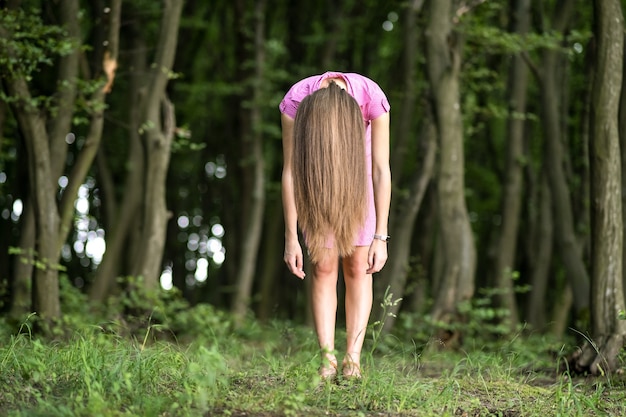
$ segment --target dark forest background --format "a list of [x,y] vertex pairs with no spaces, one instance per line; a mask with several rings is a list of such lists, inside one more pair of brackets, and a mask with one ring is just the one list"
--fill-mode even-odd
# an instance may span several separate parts
[[[309,321],[307,283],[290,276],[282,261],[284,237],[280,195],[282,156],[278,103],[290,85],[302,78],[330,70],[361,73],[377,81],[391,101],[393,195],[388,264],[375,278],[374,320],[384,320],[384,331],[411,336],[417,322],[429,321],[448,345],[461,344],[464,326],[471,314],[482,314],[496,336],[523,329],[563,336],[569,327],[594,334],[603,356],[614,358],[625,342],[623,257],[622,179],[626,118],[623,83],[623,5],[613,0],[430,0],[382,1],[148,0],[0,0],[0,278],[3,313],[16,318],[34,311],[52,324],[63,315],[63,290],[69,285],[85,293],[95,309],[117,294],[140,289],[178,291],[192,304],[209,303],[238,317]],[[593,366],[594,356],[580,366]]]

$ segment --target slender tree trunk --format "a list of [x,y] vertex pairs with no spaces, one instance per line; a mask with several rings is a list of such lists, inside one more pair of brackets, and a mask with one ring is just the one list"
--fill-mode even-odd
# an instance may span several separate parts
[[553,299],[551,317],[549,331],[557,340],[561,340],[563,338],[571,318],[569,318],[573,303],[573,292],[570,285],[566,284],[562,291]]
[[[139,131],[141,127],[139,109],[141,101],[139,92],[143,85],[141,78],[146,71],[146,50],[145,43],[139,39],[138,30],[130,62],[134,70],[131,74],[129,97],[130,104],[128,137],[129,147],[126,180],[124,184],[124,194],[118,208],[110,219],[110,232],[107,238],[107,248],[89,293],[90,299],[102,303],[115,287],[115,281],[120,271],[124,271],[124,267],[127,263],[127,256],[132,259],[133,250],[125,254],[124,250],[133,231],[132,227],[133,221],[138,221],[142,199],[145,163],[142,143]],[[114,198],[111,192],[110,198]],[[131,243],[130,247],[135,248]]]
[[[411,254],[411,243],[415,226],[415,221],[422,202],[435,168],[436,153],[437,147],[436,128],[432,119],[426,117],[420,139],[424,156],[420,164],[421,168],[413,177],[409,193],[409,198],[405,200],[393,223],[393,234],[394,238],[389,244],[389,251],[391,255],[384,273],[387,277],[389,292],[392,296],[393,304],[376,310],[376,317],[384,323],[383,334],[390,332],[395,322],[396,317],[402,303],[397,301],[405,292],[409,270],[409,265]],[[380,295],[385,292],[385,288],[376,288]]]
[[244,223],[246,227],[243,234],[235,297],[232,306],[232,311],[238,321],[244,318],[250,305],[250,301],[257,260],[257,256],[261,239],[265,201],[265,167],[263,151],[262,115],[261,107],[263,96],[262,89],[264,77],[265,55],[265,34],[264,29],[266,0],[257,0],[255,4],[254,16],[255,28],[254,36],[255,54],[255,72],[253,84],[252,107],[249,113],[251,130],[250,135],[244,135],[243,149],[248,149],[250,153],[246,158],[246,162],[252,165],[248,171],[252,176],[252,186],[250,198],[250,202],[247,206],[247,212],[244,212]]
[[[552,50],[545,50],[543,57],[543,69],[540,80],[541,88],[542,125],[544,129],[545,152],[547,175],[551,190],[553,204],[555,227],[556,248],[574,292],[576,309],[579,314],[589,308],[589,277],[582,256],[581,246],[575,232],[574,219],[571,196],[563,166],[564,158],[562,122],[560,118],[559,109],[561,105],[559,101],[558,73],[564,57],[560,51]],[[573,0],[561,0],[555,8],[553,23],[553,29],[562,33],[566,28],[573,10],[574,4]]]
[[[524,132],[526,107],[528,80],[528,68],[521,55],[517,54],[512,59],[508,80],[509,116],[507,130],[505,179],[501,205],[502,221],[497,252],[495,262],[495,268],[497,287],[501,290],[500,305],[509,310],[508,324],[513,331],[519,322],[514,286],[513,273],[515,266],[515,258],[522,200],[524,141]],[[530,26],[530,0],[518,0],[514,3],[512,32],[522,36],[528,33]]]
[[472,299],[474,288],[476,257],[476,250],[465,201],[463,131],[461,116],[459,83],[461,60],[461,40],[458,34],[453,31],[452,24],[453,13],[451,0],[429,0],[429,22],[426,31],[426,48],[428,75],[433,92],[440,148],[440,168],[437,186],[441,233],[445,262],[442,278],[431,313],[436,320],[452,321],[458,313],[457,306],[460,301]]
[[437,276],[435,264],[435,249],[438,239],[438,234],[437,215],[434,202],[434,184],[431,180],[431,183],[425,194],[416,223],[416,230],[420,232],[415,236],[413,245],[414,249],[412,255],[412,267],[411,296],[406,305],[404,302],[402,308],[406,311],[423,313],[427,311],[428,301],[430,299],[433,285],[431,277]]
[[[388,332],[392,327],[401,304],[397,302],[391,307],[381,307],[388,287],[394,301],[403,298],[409,269],[410,252],[415,220],[428,184],[433,174],[436,144],[436,132],[432,115],[427,115],[424,119],[419,141],[422,145],[420,150],[424,151],[420,167],[408,181],[409,194],[407,198],[393,199],[390,214],[390,233],[394,238],[389,244],[389,258],[385,268],[379,273],[374,281],[374,306],[372,315],[377,319],[386,322],[382,332]],[[414,0],[407,9],[405,21],[405,44],[403,62],[402,84],[404,85],[404,94],[398,119],[399,127],[395,136],[391,158],[391,167],[402,167],[405,163],[409,143],[414,140],[413,129],[417,93],[415,83],[417,68],[416,52],[418,49],[417,16],[423,4],[422,0]],[[394,172],[394,184],[403,184],[403,173],[401,168]]]
[[540,174],[538,180],[534,182],[534,188],[538,189],[530,199],[536,203],[529,210],[532,216],[527,250],[530,268],[530,282],[531,288],[527,301],[527,320],[534,329],[543,330],[546,325],[546,299],[551,261],[553,253],[554,231],[551,202],[550,189],[545,175]]
[[[395,133],[390,161],[391,167],[403,167],[410,145],[415,140],[414,129],[414,122],[416,107],[416,98],[418,94],[416,83],[417,62],[416,57],[419,47],[417,18],[422,8],[423,0],[413,0],[411,5],[407,9],[404,21],[404,38],[405,46],[403,56],[403,70],[401,76],[403,89],[402,102],[398,110],[397,123],[398,127]],[[403,183],[403,169],[395,169],[393,175],[394,186],[399,187]],[[392,199],[390,213],[394,213],[399,205],[398,200]]]
[[257,312],[260,320],[266,321],[270,319],[278,302],[278,298],[276,289],[284,287],[277,282],[282,276],[281,272],[284,265],[279,253],[276,249],[283,244],[283,236],[282,229],[284,224],[283,219],[282,205],[279,198],[274,203],[275,209],[270,211],[267,221],[266,232],[261,254],[263,260],[262,264],[263,268],[260,275],[261,279],[260,292],[261,296]]
[[21,226],[18,247],[21,253],[15,256],[13,260],[13,270],[11,298],[11,306],[10,315],[13,317],[21,317],[22,315],[31,311],[32,301],[32,282],[34,261],[35,241],[35,227],[34,204],[31,200],[32,196],[24,201],[24,206],[21,218]]
[[169,214],[166,206],[165,191],[166,177],[169,165],[171,146],[176,126],[174,108],[166,96],[166,90],[176,51],[183,0],[164,0],[165,7],[163,13],[157,52],[155,62],[151,69],[146,98],[142,106],[143,130],[146,155],[146,166],[145,187],[141,237],[143,244],[140,249],[133,268],[133,275],[143,277],[146,288],[151,289],[158,288],[160,275],[162,271],[162,260]]
[[596,57],[596,69],[593,85],[592,135],[590,143],[592,220],[592,239],[591,252],[592,260],[591,313],[594,344],[587,344],[575,361],[575,369],[590,372],[596,375],[604,375],[617,369],[619,365],[618,356],[626,342],[626,322],[618,317],[625,308],[623,281],[623,226],[620,193],[622,186],[618,124],[620,92],[623,76],[624,34],[624,21],[620,0],[594,0],[594,31],[597,42]]
[[[621,193],[622,199],[622,215],[624,227],[624,236],[626,236],[626,157],[626,33],[625,35],[624,48],[623,73],[621,95],[620,99],[619,120],[619,133],[620,147],[621,163],[622,185]],[[623,265],[626,265],[626,245],[624,245],[623,258]],[[623,283],[626,298],[626,274],[624,274]]]
[[35,258],[35,264],[32,299],[34,311],[46,322],[50,323],[60,318],[61,314],[58,281],[58,267],[59,252],[57,248],[57,239],[60,221],[57,210],[55,198],[55,189],[50,180],[52,176],[48,137],[45,127],[45,122],[38,108],[32,105],[32,98],[27,84],[24,78],[14,78],[7,82],[8,93],[12,96],[20,98],[14,105],[16,117],[25,139],[28,154],[31,197],[34,201],[34,208],[37,242]]

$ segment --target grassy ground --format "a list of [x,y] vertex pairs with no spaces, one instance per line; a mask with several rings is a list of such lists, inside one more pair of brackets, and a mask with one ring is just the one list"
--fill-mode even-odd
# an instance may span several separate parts
[[467,340],[463,351],[449,352],[392,338],[380,340],[368,336],[364,357],[364,378],[360,381],[320,381],[316,373],[319,361],[314,336],[310,329],[285,323],[260,324],[252,321],[235,332],[225,316],[206,317],[207,312],[194,322],[184,321],[191,334],[174,337],[171,331],[153,324],[130,332],[128,323],[109,323],[97,326],[81,325],[54,340],[41,340],[29,334],[27,325],[17,334],[4,325],[0,329],[0,416],[377,416],[626,416],[626,382],[620,375],[611,379],[583,379],[555,373],[562,356],[569,346],[555,344],[543,338],[512,337],[489,343]]

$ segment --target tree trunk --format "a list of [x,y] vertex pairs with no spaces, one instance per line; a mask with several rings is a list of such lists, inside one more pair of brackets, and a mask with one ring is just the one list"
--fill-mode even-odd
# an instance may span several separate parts
[[573,303],[573,292],[570,285],[566,284],[565,288],[553,299],[552,306],[552,311],[549,329],[550,334],[558,340],[562,340],[570,322],[570,314]]
[[21,226],[18,246],[20,253],[14,256],[11,292],[11,303],[10,316],[18,318],[31,311],[32,299],[32,282],[34,261],[35,239],[36,232],[35,227],[34,205],[32,197],[23,202],[24,206],[23,212],[21,218]]
[[284,223],[283,218],[282,205],[280,199],[276,199],[274,203],[275,209],[271,210],[268,214],[265,237],[261,253],[263,261],[260,276],[260,299],[257,311],[257,315],[260,320],[267,321],[271,318],[279,301],[280,292],[276,289],[285,287],[278,280],[284,276],[281,273],[284,267],[284,263],[280,257],[280,253],[275,250],[283,244],[282,231]]
[[619,365],[618,356],[626,341],[626,321],[620,320],[619,315],[625,310],[623,280],[623,233],[622,210],[620,195],[622,184],[619,143],[619,129],[618,122],[620,91],[622,86],[624,43],[624,20],[619,0],[594,0],[594,32],[597,45],[595,61],[596,67],[593,86],[590,152],[592,217],[592,240],[591,251],[592,263],[591,310],[593,341],[584,346],[574,363],[576,370],[588,371],[595,375],[604,375],[617,369]]
[[[145,163],[141,138],[139,132],[141,127],[139,110],[141,102],[140,91],[143,85],[141,79],[146,70],[146,46],[137,32],[131,56],[130,64],[134,70],[131,74],[129,97],[130,108],[128,126],[129,145],[126,180],[124,186],[124,194],[118,208],[110,219],[110,232],[107,237],[107,249],[99,266],[92,286],[89,291],[89,298],[94,301],[101,302],[107,298],[115,287],[115,281],[120,271],[124,271],[124,267],[127,263],[126,257],[132,258],[130,253],[124,253],[129,236],[132,232],[132,222],[141,219],[139,215],[142,199]],[[109,193],[112,199],[114,193]]]
[[426,31],[426,58],[430,83],[433,91],[440,149],[440,168],[437,185],[437,191],[440,214],[440,226],[445,262],[441,283],[431,312],[435,320],[451,321],[458,315],[458,303],[473,297],[476,260],[476,250],[465,201],[463,131],[461,116],[459,79],[461,62],[461,40],[452,28],[453,13],[451,0],[430,0],[429,5],[429,22]]
[[550,190],[543,169],[534,184],[535,192],[531,199],[535,204],[530,207],[531,218],[530,223],[527,250],[530,269],[530,282],[531,288],[527,301],[527,320],[533,329],[543,330],[546,323],[546,314],[545,303],[554,242],[554,230],[552,215],[552,208]]
[[59,266],[58,261],[60,253],[57,249],[57,239],[60,221],[55,201],[56,189],[50,180],[52,178],[50,154],[45,122],[38,108],[33,105],[33,101],[27,84],[24,77],[8,79],[7,90],[10,95],[20,99],[13,103],[15,114],[26,143],[28,158],[31,198],[33,198],[37,241],[34,264],[35,265],[32,296],[33,310],[42,318],[45,323],[51,323],[60,318],[61,312],[59,296],[58,275]]
[[249,113],[251,131],[243,135],[243,149],[250,153],[244,156],[244,163],[251,164],[250,168],[243,170],[251,175],[251,192],[249,204],[243,206],[248,207],[244,214],[244,225],[240,255],[240,259],[236,282],[236,292],[232,307],[232,311],[237,321],[241,321],[247,313],[250,303],[252,288],[257,262],[257,256],[261,239],[265,201],[265,167],[263,149],[262,114],[261,108],[263,96],[262,89],[264,76],[265,56],[265,35],[264,31],[265,19],[265,0],[257,0],[255,4],[254,18],[255,26],[254,36],[255,54],[255,70],[252,95],[252,106]]
[[[390,292],[394,301],[403,297],[408,274],[411,251],[411,242],[414,230],[414,223],[429,182],[433,175],[436,150],[436,132],[432,115],[427,115],[423,119],[422,131],[418,139],[423,153],[421,169],[416,171],[408,181],[408,196],[392,200],[390,220],[390,233],[393,237],[389,244],[389,258],[385,268],[379,273],[374,281],[374,292],[373,317],[384,323],[383,333],[389,332],[395,321],[395,317],[401,305],[399,301],[390,306],[383,306],[385,293]],[[391,160],[391,167],[403,167],[408,153],[408,144],[414,140],[413,127],[417,93],[415,84],[417,65],[416,56],[418,36],[416,20],[424,1],[419,0],[414,0],[406,12],[405,25],[405,46],[404,50],[402,82],[405,92],[398,119],[399,127],[395,138]],[[394,183],[398,187],[404,184],[402,168],[394,172]]]
[[[582,256],[581,246],[575,232],[575,223],[570,192],[563,167],[564,158],[562,122],[560,118],[559,109],[562,105],[559,99],[561,95],[558,86],[559,72],[562,65],[561,58],[565,59],[563,52],[556,50],[546,50],[543,55],[543,69],[540,81],[543,132],[545,143],[546,172],[551,190],[554,214],[556,247],[573,290],[576,308],[578,315],[588,309],[589,303],[589,277]],[[555,8],[553,23],[553,30],[563,32],[566,28],[573,10],[574,2],[570,0],[562,0]]]
[[143,277],[145,287],[149,289],[158,289],[160,275],[162,271],[162,260],[169,214],[167,210],[165,195],[166,189],[165,185],[174,133],[176,127],[174,109],[166,96],[166,90],[173,64],[177,46],[179,26],[183,0],[165,0],[157,52],[155,62],[151,69],[145,101],[142,105],[142,126],[146,155],[146,166],[145,187],[141,236],[142,245],[133,268],[133,276]]
[[[393,304],[382,306],[376,303],[374,316],[384,324],[382,331],[383,335],[390,332],[395,322],[396,317],[402,303],[398,299],[402,298],[405,291],[409,269],[409,265],[411,254],[411,245],[416,219],[429,183],[433,175],[436,157],[437,143],[437,132],[432,118],[427,116],[423,120],[424,125],[419,138],[424,156],[420,164],[421,169],[416,171],[412,179],[409,191],[409,197],[402,201],[401,208],[394,217],[391,230],[394,237],[390,242],[389,250],[390,256],[387,262],[387,267],[381,272],[381,276],[375,280],[376,290],[383,303],[382,297],[387,292],[392,295]],[[388,283],[388,290],[381,287],[379,283]]]
[[[522,201],[524,141],[524,132],[526,107],[528,80],[528,69],[521,54],[515,54],[512,59],[508,80],[509,117],[507,126],[506,159],[505,174],[501,205],[502,222],[499,235],[499,240],[495,263],[496,282],[501,294],[499,304],[509,310],[508,324],[513,331],[519,322],[513,275]],[[512,14],[513,26],[511,31],[523,36],[528,33],[530,26],[530,0],[516,0]]]
[[[65,167],[67,151],[65,140],[70,130],[75,107],[80,48],[79,5],[77,0],[64,0],[60,4],[61,23],[65,28],[76,49],[59,62],[58,88],[55,95],[57,111],[53,120],[45,121],[41,112],[31,104],[29,87],[23,77],[9,80],[8,91],[21,100],[16,106],[16,116],[26,141],[29,158],[29,172],[31,184],[31,197],[34,204],[35,232],[36,247],[34,264],[35,268],[32,297],[34,310],[40,314],[45,322],[52,322],[61,316],[58,276],[60,252],[71,227],[74,213],[74,203],[78,189],[83,182],[92,163],[102,134],[104,99],[104,90],[96,91],[90,101],[94,105],[88,138],[73,167],[59,207],[56,201],[58,179]],[[113,15],[108,49],[117,48],[116,36],[119,29],[119,13],[115,24]],[[25,221],[26,233],[25,239],[30,238],[28,214]],[[46,121],[50,124],[50,134],[46,130]],[[112,73],[107,73],[110,82],[113,77]],[[119,12],[121,1],[117,1]]]
[[[77,0],[61,1],[59,7],[61,24],[65,29],[70,40],[76,44],[74,50],[61,58],[59,62],[58,83],[58,88],[55,94],[57,111],[55,117],[49,121],[50,129],[45,131],[46,139],[49,152],[50,175],[48,176],[52,189],[56,190],[58,177],[63,173],[67,154],[66,137],[70,130],[77,91],[80,32],[78,15],[79,7]],[[13,296],[11,314],[20,315],[31,309],[29,304],[33,298],[30,281],[33,276],[33,267],[36,257],[36,220],[33,206],[37,203],[34,198],[28,198],[24,203],[24,207],[19,247],[21,252],[15,259],[14,268]],[[58,255],[53,261],[58,261]]]
[[[619,132],[621,163],[622,185],[621,193],[622,199],[622,216],[624,228],[624,236],[626,236],[626,209],[623,208],[626,207],[626,59],[625,57],[623,64],[623,73],[619,113]],[[624,245],[623,256],[623,265],[626,265],[626,245]],[[626,274],[623,275],[623,284],[626,298]],[[626,40],[625,38],[624,47],[624,56],[626,57]]]

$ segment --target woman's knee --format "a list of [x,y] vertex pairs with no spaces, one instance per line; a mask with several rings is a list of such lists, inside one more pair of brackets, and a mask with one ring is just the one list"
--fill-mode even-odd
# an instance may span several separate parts
[[368,255],[367,247],[357,247],[352,255],[343,259],[343,270],[345,279],[359,279],[365,276],[368,267],[367,262],[367,253]]
[[314,273],[314,277],[322,279],[336,279],[338,272],[338,258],[331,256],[325,256],[317,263],[313,265]]

